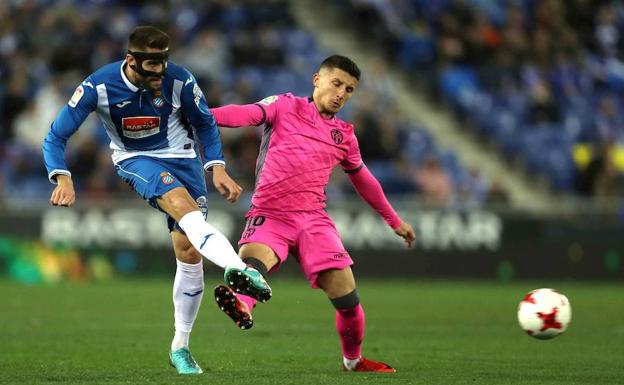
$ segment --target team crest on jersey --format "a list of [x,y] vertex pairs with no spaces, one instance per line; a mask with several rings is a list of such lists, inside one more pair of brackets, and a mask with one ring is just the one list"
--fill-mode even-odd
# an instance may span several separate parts
[[160,91],[157,91],[154,95],[153,99],[152,100],[153,105],[157,108],[161,108],[164,104],[164,100],[162,96],[161,95]]
[[76,107],[81,98],[83,97],[84,93],[84,89],[82,85],[79,85],[76,89],[74,93],[68,103],[70,107]]
[[343,142],[343,134],[337,129],[332,129],[331,132],[331,136],[334,142],[339,145],[340,144]]
[[168,185],[172,184],[174,181],[174,179],[172,175],[168,172],[162,172],[161,174],[160,172],[161,182],[162,180],[163,184]]
[[158,133],[160,130],[160,117],[154,116],[141,116],[137,117],[128,117],[122,118],[122,131],[124,136],[130,138],[137,139],[148,137]]
[[259,103],[264,105],[267,106],[273,103],[278,100],[278,96],[276,95],[272,95],[274,96],[269,96],[261,100]]
[[153,99],[153,105],[158,108],[161,108],[164,104],[164,99],[162,97],[158,96]]

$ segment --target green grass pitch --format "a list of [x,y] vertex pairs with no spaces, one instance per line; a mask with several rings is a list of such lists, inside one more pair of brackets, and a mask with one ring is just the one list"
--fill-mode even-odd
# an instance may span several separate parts
[[[396,374],[343,373],[340,369],[340,349],[334,326],[334,312],[322,292],[309,289],[303,280],[277,280],[273,281],[274,299],[256,308],[254,329],[240,331],[213,305],[211,289],[218,281],[208,276],[203,304],[192,338],[191,349],[206,373],[192,378],[179,376],[168,366],[167,355],[172,329],[171,281],[165,280],[119,280],[95,283],[28,286],[0,280],[0,384],[17,384],[263,384],[549,384],[622,384],[624,377],[624,285],[567,282],[551,283],[538,282],[503,284],[494,282],[361,280],[358,288],[368,318],[363,354],[370,358],[384,360],[398,368]],[[558,288],[570,298],[573,312],[571,327],[566,334],[549,341],[534,340],[520,331],[515,318],[518,301],[531,289],[544,286]]]

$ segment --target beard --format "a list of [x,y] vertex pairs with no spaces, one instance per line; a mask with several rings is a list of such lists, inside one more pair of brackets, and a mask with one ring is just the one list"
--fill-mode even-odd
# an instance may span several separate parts
[[162,78],[156,77],[146,77],[142,82],[144,87],[148,90],[153,92],[158,91],[161,89],[162,83]]
[[160,90],[162,86],[162,83],[163,77],[157,77],[153,76],[143,77],[142,75],[138,75],[138,80],[141,86],[147,90],[152,92],[153,93]]

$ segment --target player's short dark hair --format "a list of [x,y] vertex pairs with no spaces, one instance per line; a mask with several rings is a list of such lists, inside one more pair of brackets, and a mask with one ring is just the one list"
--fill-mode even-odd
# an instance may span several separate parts
[[361,72],[357,65],[349,58],[345,56],[335,54],[328,57],[321,63],[319,69],[326,68],[330,69],[337,68],[346,72],[355,78],[359,81],[360,79]]
[[170,38],[169,38],[168,34],[157,28],[152,26],[136,26],[130,34],[128,40],[128,50],[144,50],[148,48],[160,49],[163,50],[169,47]]

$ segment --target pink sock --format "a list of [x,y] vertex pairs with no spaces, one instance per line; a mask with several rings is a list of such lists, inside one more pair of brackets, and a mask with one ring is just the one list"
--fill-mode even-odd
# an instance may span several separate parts
[[356,307],[348,309],[336,309],[336,326],[341,342],[343,356],[348,359],[358,359],[361,355],[361,347],[364,334],[365,324],[365,314],[362,307],[359,303]]
[[241,300],[242,302],[246,303],[248,307],[250,312],[253,310],[257,301],[253,298],[245,295],[240,294],[236,294],[237,298]]

